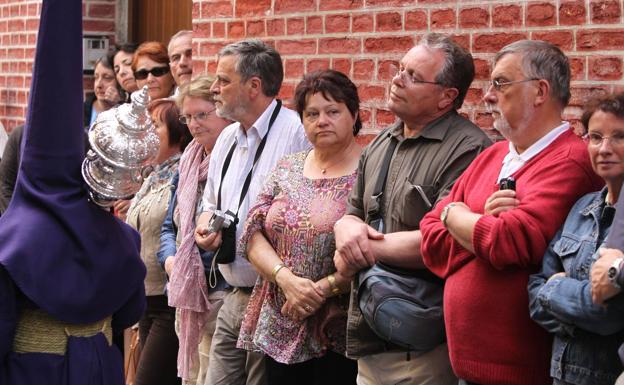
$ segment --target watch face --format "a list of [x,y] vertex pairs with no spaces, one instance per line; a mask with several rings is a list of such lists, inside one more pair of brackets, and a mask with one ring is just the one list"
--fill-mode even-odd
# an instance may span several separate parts
[[617,274],[617,269],[614,267],[610,267],[608,270],[608,278],[611,279],[615,278],[615,277]]

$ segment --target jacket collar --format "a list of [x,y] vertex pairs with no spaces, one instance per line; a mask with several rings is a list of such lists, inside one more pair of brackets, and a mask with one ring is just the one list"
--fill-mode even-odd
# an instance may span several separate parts
[[602,215],[602,211],[605,205],[605,201],[606,197],[608,191],[606,185],[600,192],[600,193],[596,195],[589,205],[586,206],[580,213],[581,215],[586,216],[592,215],[598,221]]

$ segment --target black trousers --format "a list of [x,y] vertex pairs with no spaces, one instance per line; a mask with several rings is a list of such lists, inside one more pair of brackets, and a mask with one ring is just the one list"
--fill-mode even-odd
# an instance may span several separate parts
[[145,314],[139,322],[139,335],[141,347],[141,354],[135,378],[135,385],[180,385],[182,380],[177,377],[178,338],[175,332],[175,308],[169,307],[165,295],[159,296],[146,296],[147,304]]
[[291,385],[295,384],[300,385],[355,385],[357,374],[357,361],[349,359],[335,352],[329,351],[322,357],[312,359],[304,362],[289,365],[280,363],[266,355],[266,365],[268,384],[273,385]]

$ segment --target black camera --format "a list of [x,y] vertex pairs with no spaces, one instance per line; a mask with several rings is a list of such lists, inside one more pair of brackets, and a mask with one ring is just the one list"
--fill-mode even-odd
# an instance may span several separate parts
[[214,255],[215,262],[221,264],[227,264],[231,263],[235,260],[236,250],[236,230],[238,219],[236,215],[230,211],[221,212],[220,210],[216,210],[213,214],[210,221],[208,230],[212,233],[213,232],[221,231],[222,239],[221,245]]
[[499,185],[499,190],[514,190],[515,192],[516,186],[516,182],[514,178],[512,177],[508,177],[500,180]]

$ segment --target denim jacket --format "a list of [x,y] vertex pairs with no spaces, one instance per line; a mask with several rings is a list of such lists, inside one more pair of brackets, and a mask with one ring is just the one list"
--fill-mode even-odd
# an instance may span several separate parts
[[[610,300],[606,307],[592,303],[590,275],[591,266],[598,256],[597,250],[607,236],[613,216],[608,214],[605,205],[606,187],[601,191],[585,195],[572,208],[563,226],[551,241],[544,257],[541,271],[531,276],[528,283],[530,313],[533,320],[554,335],[550,374],[557,383],[604,385],[612,385],[623,369],[618,357],[618,347],[624,340],[624,295],[620,294]],[[549,279],[554,273],[565,272],[566,276]]]
[[[177,189],[179,181],[179,173],[176,173],[172,179],[171,183],[172,193],[167,212],[161,229],[160,240],[160,246],[157,254],[158,260],[164,269],[165,260],[169,256],[175,255],[177,248],[177,237],[178,229],[174,222],[174,214],[177,203]],[[206,282],[209,282],[209,275],[214,252],[202,250],[201,247],[199,250],[206,277]],[[218,269],[218,265],[215,264],[217,279],[216,287],[212,288],[209,287],[209,292],[223,290],[228,286]]]

